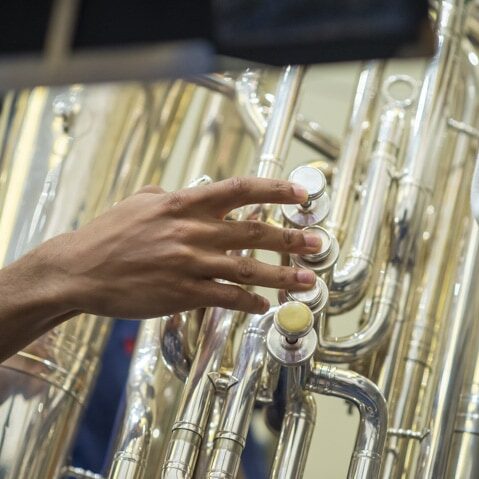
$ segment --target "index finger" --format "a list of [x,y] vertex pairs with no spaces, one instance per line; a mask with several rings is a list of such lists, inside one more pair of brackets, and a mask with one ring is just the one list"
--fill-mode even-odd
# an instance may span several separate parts
[[198,204],[203,208],[214,209],[224,214],[231,210],[245,205],[266,203],[287,204],[303,203],[307,201],[308,195],[307,191],[301,186],[285,180],[275,180],[252,177],[234,177],[216,183],[189,189],[187,194],[193,202]]

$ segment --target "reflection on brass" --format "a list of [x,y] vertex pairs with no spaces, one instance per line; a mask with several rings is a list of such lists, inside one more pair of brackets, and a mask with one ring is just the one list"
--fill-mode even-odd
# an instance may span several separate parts
[[[286,161],[291,143],[299,141],[325,156],[311,162],[310,151],[293,177],[307,186],[311,198],[299,206],[250,205],[231,212],[229,220],[252,219],[279,226],[307,225],[327,242],[319,254],[284,256],[278,262],[311,268],[320,277],[321,301],[314,301],[316,292],[281,291],[279,302],[301,301],[304,308],[279,307],[295,325],[299,309],[310,319],[306,334],[295,334],[275,320],[277,305],[264,315],[246,315],[216,307],[143,321],[130,367],[124,402],[104,474],[109,479],[240,478],[247,435],[254,426],[254,407],[268,407],[268,420],[280,433],[268,466],[271,478],[301,478],[314,453],[311,446],[312,433],[326,435],[315,400],[318,395],[342,398],[358,409],[360,420],[352,456],[344,458],[350,479],[398,479],[477,478],[478,472],[479,349],[478,306],[479,231],[469,209],[470,182],[478,146],[476,131],[478,119],[479,61],[473,44],[476,7],[461,0],[443,0],[433,4],[437,47],[420,83],[402,75],[385,76],[385,62],[362,63],[342,144],[321,127],[298,113],[308,88],[302,81],[307,72],[302,66],[288,66],[274,73],[255,70],[153,84],[75,85],[5,93],[0,118],[0,265],[6,265],[51,236],[81,226],[120,199],[149,183],[172,191],[207,176],[216,181],[234,175],[255,175],[267,178],[287,178]],[[99,478],[97,474],[70,466],[68,457],[81,413],[94,383],[113,319],[82,315],[57,327],[0,365],[0,479]],[[338,322],[348,323],[349,333],[338,336],[334,328]],[[265,90],[265,77],[278,79],[272,91]],[[398,84],[409,87],[406,96],[395,98]],[[253,255],[257,251],[243,251],[230,254]]]

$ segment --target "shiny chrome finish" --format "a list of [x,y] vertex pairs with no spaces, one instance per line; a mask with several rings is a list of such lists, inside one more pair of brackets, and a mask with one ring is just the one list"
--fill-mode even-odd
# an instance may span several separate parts
[[471,479],[479,476],[479,459],[477,452],[479,445],[479,322],[474,322],[469,344],[469,348],[465,362],[464,379],[458,403],[453,435],[452,436],[446,475],[446,477],[453,477],[456,479]]
[[314,398],[310,393],[301,391],[295,395],[288,398],[285,414],[270,476],[270,479],[302,479],[310,447],[316,419],[316,404]]
[[[210,375],[219,372],[225,349],[237,313],[219,308],[210,308],[204,315],[197,352],[188,377],[178,410],[162,471],[162,477],[166,479],[183,477],[188,478],[192,477],[204,435],[215,392],[215,387]],[[303,72],[302,67],[288,67],[284,70],[277,87],[275,104],[272,110],[261,148],[257,168],[257,177],[275,178],[280,175],[292,134],[291,124],[295,114]],[[242,217],[246,219],[262,217],[261,208],[254,206],[243,208]]]
[[457,272],[456,283],[461,285],[456,290],[452,299],[451,306],[445,325],[444,338],[438,356],[439,360],[438,373],[433,380],[431,408],[428,417],[431,431],[430,440],[422,449],[415,477],[423,479],[430,479],[444,476],[446,468],[447,456],[443,451],[448,451],[454,428],[455,413],[459,398],[461,381],[463,376],[465,352],[468,339],[472,330],[472,325],[477,316],[478,307],[477,282],[479,275],[479,227],[476,222],[472,221],[467,239],[464,257]]
[[109,479],[117,479],[153,477],[156,472],[161,466],[166,441],[169,436],[175,413],[177,399],[181,392],[183,384],[171,368],[164,353],[162,331],[169,318],[156,318],[145,321],[141,326],[132,359],[126,390],[125,415],[120,429],[117,434],[114,457],[110,468]]
[[266,357],[266,334],[273,321],[276,309],[273,309],[263,316],[254,316],[248,321],[239,350],[239,354],[228,385],[227,394],[214,441],[214,447],[208,468],[207,477],[212,478],[234,477],[238,474],[241,455],[246,442],[246,437],[249,429],[256,397]]
[[332,193],[332,208],[326,226],[341,242],[344,237],[351,207],[353,189],[359,173],[360,165],[368,149],[367,145],[370,140],[373,117],[379,95],[378,94],[383,74],[384,65],[377,62],[370,62],[364,66],[359,76],[357,88],[345,137],[337,163],[337,171],[333,178]]
[[[3,129],[5,137],[0,165],[2,182],[0,197],[0,265],[5,265],[53,235],[70,230],[89,220],[151,178],[150,173],[161,175],[168,157],[165,142],[151,143],[147,125],[154,119],[163,129],[163,138],[173,135],[182,116],[182,106],[189,101],[188,89],[183,82],[146,87],[135,85],[99,87],[39,88],[18,95],[14,100],[15,106]],[[57,478],[64,465],[81,411],[96,376],[100,356],[110,328],[109,319],[83,315],[61,325],[3,363],[0,368],[0,467],[3,479]],[[149,163],[148,155],[143,155],[148,144],[156,165]],[[142,171],[136,169],[139,156],[144,158]]]
[[382,394],[374,383],[354,372],[340,369],[331,365],[316,362],[307,378],[306,389],[315,393],[343,398],[355,404],[360,414],[360,423],[353,454],[348,472],[348,479],[374,479],[378,478],[385,443],[388,424],[387,413],[387,404]]
[[[258,95],[259,72],[255,70],[247,70],[235,80],[229,76],[218,74],[201,75],[191,79],[194,82],[211,90],[222,94],[231,99],[236,101],[239,113],[243,119],[244,125],[255,140],[259,142],[265,133],[267,122],[266,106],[263,106]],[[326,131],[316,122],[307,120],[301,115],[297,115],[294,127],[294,134],[295,138],[332,160],[338,158],[340,150],[340,143],[338,139]]]
[[394,105],[387,108],[381,116],[379,129],[367,175],[362,188],[363,193],[359,205],[359,214],[356,225],[351,250],[348,254],[344,265],[337,265],[333,273],[330,288],[330,300],[329,311],[335,315],[350,309],[362,299],[369,284],[377,252],[377,247],[387,211],[388,199],[394,194],[393,183],[393,177],[397,167],[399,150],[402,144],[405,126],[406,111]]

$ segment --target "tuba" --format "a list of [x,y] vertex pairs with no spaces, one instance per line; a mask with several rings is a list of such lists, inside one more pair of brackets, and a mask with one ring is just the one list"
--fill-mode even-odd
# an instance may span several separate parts
[[[69,457],[81,416],[95,383],[114,319],[83,315],[64,322],[0,365],[0,479],[225,479],[263,477],[245,473],[245,449],[253,435],[271,479],[327,478],[370,479],[471,479],[479,477],[479,294],[479,228],[471,208],[471,183],[479,153],[479,24],[477,6],[464,0],[440,0],[430,5],[436,48],[418,79],[403,73],[403,64],[374,60],[360,65],[342,140],[302,112],[315,86],[306,67],[290,65],[278,70],[256,68],[234,73],[218,73],[167,82],[42,87],[4,94],[0,118],[0,266],[6,265],[53,235],[79,227],[127,195],[150,183],[173,189],[217,181],[233,175],[253,175],[270,179],[286,177],[308,189],[309,199],[302,205],[250,205],[231,212],[229,220],[248,219],[307,230],[322,238],[321,252],[309,255],[265,256],[266,260],[314,270],[318,279],[310,291],[274,291],[275,303],[265,315],[249,315],[220,308],[210,308],[142,321],[128,373],[123,407],[119,408],[104,470],[92,472],[73,466]],[[262,252],[247,250],[230,254],[264,257]],[[327,105],[326,91],[318,96]],[[472,189],[473,207],[477,189]]]

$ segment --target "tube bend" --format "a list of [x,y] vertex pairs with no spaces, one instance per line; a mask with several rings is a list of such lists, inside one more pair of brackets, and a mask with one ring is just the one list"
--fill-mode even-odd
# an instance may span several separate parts
[[373,382],[353,371],[340,369],[330,364],[316,362],[307,378],[306,389],[319,394],[343,398],[355,404],[360,412],[360,421],[354,449],[348,472],[348,479],[376,479],[379,475],[380,468],[387,432],[388,417],[386,400],[379,389]]
[[369,318],[364,322],[364,326],[360,329],[349,335],[340,337],[326,337],[325,332],[325,326],[324,322],[320,326],[318,334],[318,340],[320,352],[320,358],[325,361],[337,363],[351,363],[363,357],[377,348],[381,343],[387,339],[391,326],[394,322],[398,307],[398,299],[400,271],[399,267],[394,264],[389,264],[386,271],[379,297],[373,300],[373,303],[369,313]]

